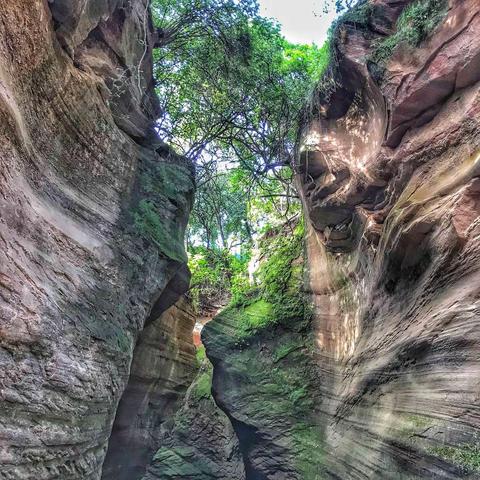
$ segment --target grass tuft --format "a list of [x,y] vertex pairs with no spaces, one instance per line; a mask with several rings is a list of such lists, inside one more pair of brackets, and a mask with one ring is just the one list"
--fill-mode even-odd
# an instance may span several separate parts
[[442,446],[430,448],[429,453],[439,457],[469,472],[480,472],[480,444],[465,444],[457,446]]
[[192,391],[192,395],[194,399],[198,401],[202,399],[206,399],[210,398],[211,394],[212,382],[212,369],[210,369],[202,373],[199,376],[196,380]]

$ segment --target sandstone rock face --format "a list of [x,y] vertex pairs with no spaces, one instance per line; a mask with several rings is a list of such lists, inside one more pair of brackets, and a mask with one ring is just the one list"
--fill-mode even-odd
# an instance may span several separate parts
[[239,341],[237,319],[228,312],[224,312],[204,328],[203,338],[214,366],[213,395],[218,405],[227,413],[237,436],[245,468],[246,480],[310,480],[321,477],[323,463],[322,430],[316,421],[320,418],[322,402],[318,388],[322,381],[311,347],[313,342],[309,332],[295,330],[296,319],[291,317],[292,328],[282,325],[264,329],[245,341]]
[[192,382],[196,371],[195,350],[192,341],[192,334],[195,318],[188,301],[183,297],[174,305],[145,327],[138,339],[131,368],[129,381],[118,407],[107,454],[104,464],[102,478],[115,480],[141,478],[145,472],[156,449],[161,444],[165,430],[169,430],[169,426],[181,399]]
[[[479,55],[480,14],[477,1],[450,0],[445,18],[430,37],[417,48],[400,47],[390,60],[381,85],[374,82],[365,62],[378,38],[374,8],[367,33],[344,24],[338,39],[337,91],[332,95],[319,95],[317,113],[305,124],[299,179],[311,225],[308,246],[311,287],[316,310],[314,330],[324,372],[322,385],[325,462],[325,478],[345,479],[478,478],[480,462],[478,385],[480,304],[479,237],[480,82]],[[372,2],[382,6],[382,26],[388,30],[398,14],[398,2]],[[333,103],[340,97],[346,102],[340,111]]]
[[360,3],[364,13],[339,26],[335,43],[337,64],[329,88],[319,90],[312,114],[306,117],[298,153],[298,180],[308,221],[306,238],[309,287],[314,309],[311,324],[302,328],[293,317],[285,324],[257,331],[246,340],[238,336],[239,313],[227,310],[205,327],[203,339],[214,367],[213,392],[219,406],[228,414],[239,440],[248,480],[392,479],[451,479],[480,477],[479,355],[480,347],[480,221],[480,84],[479,53],[480,13],[477,0],[450,0],[440,25],[417,47],[400,46],[388,61],[382,81],[370,63],[376,42],[393,33],[397,19],[409,1],[374,0]]
[[187,393],[181,408],[177,412],[170,430],[166,430],[158,443],[161,447],[156,452],[146,475],[142,480],[245,480],[245,474],[243,461],[239,447],[239,442],[229,419],[217,406],[211,394],[212,367],[208,360],[204,360],[197,376]]
[[[205,363],[185,396],[195,372],[191,334],[194,319],[182,297],[189,283],[182,240],[194,186],[191,166],[155,138],[152,120],[159,113],[151,75],[151,27],[146,0],[56,0],[48,1],[3,0],[0,13],[0,479],[98,479],[103,479],[188,480],[451,479],[480,477],[479,399],[480,247],[480,14],[477,0],[450,0],[443,21],[418,48],[399,47],[387,64],[381,82],[368,59],[380,38],[390,35],[408,0],[370,0],[365,20],[345,22],[338,30],[333,87],[319,91],[313,114],[305,119],[297,162],[299,184],[307,218],[306,257],[314,316],[307,321],[294,315],[272,320],[273,305],[262,298],[227,310],[205,328],[203,338],[213,365],[213,402],[210,392],[211,371]],[[242,323],[256,328],[241,331]]]
[[[187,365],[192,352],[185,335],[192,321],[156,319],[180,297],[189,284],[182,239],[193,193],[192,166],[157,141],[151,123],[158,109],[152,88],[150,40],[151,27],[146,1],[41,1],[5,0],[0,5],[0,449],[0,477],[6,479],[99,479],[118,402],[127,383],[135,344],[144,326],[156,336],[175,334],[168,341],[182,341],[173,348],[164,347],[177,357],[167,360],[171,373],[155,372],[168,380],[161,395],[171,395],[169,400],[156,397],[150,402],[170,406],[186,387]],[[138,365],[150,342],[142,335],[134,369],[141,385],[153,381],[148,365]],[[141,429],[161,423],[152,410],[147,416],[137,403]],[[136,389],[135,380],[130,381],[129,391]]]

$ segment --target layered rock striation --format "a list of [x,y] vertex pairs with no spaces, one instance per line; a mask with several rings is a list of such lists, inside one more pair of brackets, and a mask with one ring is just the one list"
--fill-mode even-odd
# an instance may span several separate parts
[[332,64],[305,112],[296,162],[297,178],[307,219],[305,263],[313,309],[311,321],[305,324],[294,314],[251,330],[246,337],[240,327],[259,306],[250,302],[224,312],[204,329],[203,339],[214,367],[213,392],[219,406],[227,413],[238,436],[248,480],[303,479],[447,479],[480,477],[479,355],[480,289],[479,117],[480,81],[480,13],[477,1],[406,1],[370,0],[361,3],[338,22],[332,42]]
[[[295,168],[307,225],[287,225],[269,239],[264,284],[205,326],[203,338],[214,371],[204,359],[198,373],[190,334],[195,320],[183,295],[189,282],[183,238],[194,187],[192,166],[156,138],[153,119],[160,113],[153,89],[151,53],[152,29],[146,0],[3,1],[0,10],[0,479],[157,479],[266,480],[476,478],[480,476],[479,346],[480,170],[480,12],[476,0],[363,0],[337,24],[332,44],[332,64],[304,113]],[[306,292],[302,272],[308,273]]]
[[118,407],[107,454],[103,467],[102,479],[127,480],[142,478],[157,448],[164,443],[163,437],[170,429],[175,413],[194,378],[197,368],[195,360],[195,348],[192,341],[192,334],[195,318],[188,299],[183,296],[178,302],[148,324],[141,333],[137,341],[131,366],[129,380]]
[[[0,4],[0,473],[0,479],[99,479],[118,403],[128,381],[135,346],[144,327],[153,333],[149,340],[142,336],[134,368],[142,382],[163,381],[162,392],[154,391],[157,410],[150,410],[147,419],[136,398],[132,401],[143,428],[157,427],[166,403],[169,410],[188,387],[188,362],[193,367],[193,349],[185,331],[193,327],[191,318],[168,320],[161,316],[189,286],[183,238],[194,188],[192,166],[157,140],[153,126],[159,108],[153,89],[151,50],[151,26],[147,1],[30,1],[6,0]],[[176,343],[175,354],[167,361],[171,373],[157,372],[157,363],[151,357],[149,365],[138,365],[153,338]],[[164,394],[169,400],[157,400]]]
[[[480,44],[480,13],[476,1],[406,2],[373,1],[361,5],[354,16],[338,26],[335,47],[338,62],[333,69],[334,87],[319,90],[312,115],[306,117],[299,156],[299,179],[311,228],[307,239],[311,289],[316,311],[314,331],[325,372],[324,386],[325,478],[374,479],[446,478],[477,478],[480,466],[478,365],[480,304],[479,239],[479,170]],[[418,5],[430,5],[429,15],[439,18],[424,40],[415,45],[400,43],[380,65],[373,63],[383,48],[403,35],[401,29],[423,27]]]
[[165,429],[163,435],[158,443],[160,447],[155,453],[147,472],[142,480],[245,480],[245,469],[239,446],[239,441],[229,419],[217,405],[211,394],[212,380],[212,367],[209,361],[201,357],[204,350],[200,349],[199,354],[200,369],[195,379],[189,389],[180,408],[175,415],[169,429]]

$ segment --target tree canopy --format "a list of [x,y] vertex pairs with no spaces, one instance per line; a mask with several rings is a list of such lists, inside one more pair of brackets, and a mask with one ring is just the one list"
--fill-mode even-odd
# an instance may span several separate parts
[[[282,35],[278,23],[259,15],[257,0],[152,0],[152,11],[158,38],[154,55],[156,80],[163,113],[157,124],[160,137],[195,162],[197,173],[197,194],[188,234],[189,250],[200,246],[212,250],[226,250],[238,256],[238,247],[250,244],[253,235],[274,219],[284,221],[298,212],[291,168],[300,114],[306,98],[320,78],[329,61],[329,46],[297,45],[288,42]],[[204,259],[212,259],[212,255],[203,255]],[[226,264],[220,257],[217,263]]]
[[[206,12],[189,27],[159,27],[163,30],[178,31],[176,38],[169,34],[170,41],[157,51],[155,56],[158,88],[164,113],[159,123],[159,130],[162,137],[192,159],[203,163],[212,157],[222,160],[239,162],[253,174],[260,175],[272,168],[288,164],[291,159],[296,132],[298,114],[308,91],[319,77],[327,60],[326,47],[321,49],[313,45],[292,45],[281,36],[279,26],[272,21],[259,16],[251,1],[241,2],[214,0],[201,0]],[[157,21],[159,25],[179,24],[183,21],[165,20],[165,12]],[[161,4],[178,2],[160,0]],[[175,16],[182,14],[175,10]],[[191,0],[192,5],[199,0]],[[216,12],[210,16],[211,9]]]

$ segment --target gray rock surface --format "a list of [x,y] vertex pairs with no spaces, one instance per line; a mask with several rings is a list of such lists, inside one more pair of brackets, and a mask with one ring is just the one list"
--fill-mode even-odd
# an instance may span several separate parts
[[166,430],[158,443],[160,447],[156,452],[143,480],[245,480],[245,470],[238,439],[230,421],[216,404],[211,394],[212,367],[207,360],[203,360],[197,376],[187,393],[181,407],[176,413],[170,429]]
[[131,368],[129,381],[118,407],[107,454],[103,467],[102,479],[129,480],[142,477],[156,450],[163,442],[164,431],[169,431],[176,411],[188,388],[192,382],[198,369],[195,358],[195,348],[192,342],[192,334],[195,318],[188,300],[183,296],[178,302],[145,327],[138,339]]
[[[193,191],[192,167],[152,137],[152,121],[156,108],[152,84],[149,45],[150,23],[143,0],[110,2],[58,2],[5,0],[0,5],[0,451],[0,478],[8,480],[27,479],[99,479],[119,398],[127,384],[134,347],[149,315],[152,322],[181,295],[188,283],[183,238]],[[160,187],[153,191],[146,181],[150,176],[160,180]]]

